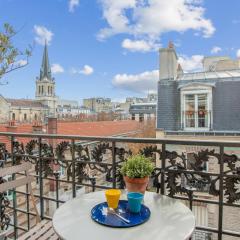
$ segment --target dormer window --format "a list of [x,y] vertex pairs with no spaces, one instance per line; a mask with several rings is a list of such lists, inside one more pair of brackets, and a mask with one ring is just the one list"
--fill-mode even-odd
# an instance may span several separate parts
[[206,86],[202,86],[195,84],[194,85],[181,88],[181,123],[183,130],[198,131],[207,131],[211,129],[212,123],[212,87]]

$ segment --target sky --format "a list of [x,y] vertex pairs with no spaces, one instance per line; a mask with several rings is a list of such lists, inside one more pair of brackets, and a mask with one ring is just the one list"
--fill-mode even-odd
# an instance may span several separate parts
[[[39,74],[42,58],[44,44],[45,40],[48,45],[49,56],[52,69],[52,74],[56,82],[56,95],[63,99],[76,100],[81,102],[83,98],[96,97],[109,97],[116,101],[123,101],[126,97],[133,96],[140,97],[144,96],[149,92],[156,92],[157,88],[159,61],[159,48],[167,46],[170,40],[174,43],[178,56],[178,60],[181,64],[185,72],[201,71],[203,56],[225,55],[235,58],[240,57],[240,17],[239,13],[240,7],[240,0],[221,1],[217,0],[43,0],[39,1],[33,0],[0,0],[0,32],[5,22],[10,23],[18,32],[13,40],[15,46],[24,50],[29,44],[33,45],[32,55],[27,66],[5,75],[1,82],[6,84],[0,85],[0,95],[11,98],[35,98],[35,81]],[[20,63],[24,63],[24,59],[19,58]]]

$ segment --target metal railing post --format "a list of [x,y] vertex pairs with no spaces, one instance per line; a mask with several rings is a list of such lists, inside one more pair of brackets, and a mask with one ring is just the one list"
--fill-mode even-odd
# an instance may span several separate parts
[[54,174],[55,178],[56,188],[56,208],[60,207],[59,206],[59,172],[55,172]]
[[224,147],[222,144],[220,147],[220,170],[219,187],[219,208],[218,225],[218,240],[222,240],[222,236],[223,218],[223,203],[224,193],[223,186],[224,168]]
[[[16,207],[17,209],[16,193],[16,189],[13,189],[13,207],[14,223],[14,239],[17,239],[18,237],[18,227],[17,229],[18,223],[17,218],[17,214]],[[13,136],[11,136],[11,157],[12,165],[15,165],[16,163],[14,153],[14,145],[15,137]],[[12,174],[12,179],[14,180],[16,176],[14,175],[16,174]]]
[[75,156],[75,140],[72,140],[71,143],[71,147],[72,163],[72,195],[74,199],[76,196],[76,185],[75,180],[76,176],[74,175],[76,175],[75,168],[75,159],[76,161]]
[[164,142],[162,145],[162,154],[161,158],[162,156],[161,163],[161,194],[164,195],[165,193],[165,175],[166,159],[166,145]]
[[113,179],[112,183],[112,187],[115,188],[116,188],[116,181],[117,183],[116,178],[116,143],[114,142],[112,142],[112,179]]
[[43,187],[43,167],[42,150],[42,139],[40,136],[38,139],[39,153],[38,151],[39,161],[39,187],[40,203],[40,215],[41,219],[44,219],[44,201],[43,194],[44,196]]

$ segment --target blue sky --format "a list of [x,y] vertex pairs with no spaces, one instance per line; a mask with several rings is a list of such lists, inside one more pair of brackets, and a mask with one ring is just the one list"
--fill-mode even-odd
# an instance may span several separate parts
[[158,55],[158,48],[167,45],[169,40],[174,41],[179,60],[185,71],[191,71],[200,70],[202,57],[214,55],[228,55],[233,58],[240,57],[240,44],[239,40],[240,20],[240,1],[236,0],[221,1],[216,0],[86,0],[0,0],[0,29],[5,21],[10,23],[16,30],[20,30],[14,40],[15,45],[22,49],[28,45],[34,43],[33,55],[26,67],[6,75],[1,81],[9,81],[8,85],[0,86],[0,94],[7,97],[16,98],[34,98],[35,92],[35,79],[39,74],[42,57],[44,39],[48,40],[50,61],[52,65],[56,84],[56,94],[65,99],[74,99],[80,101],[84,98],[96,96],[109,97],[115,100],[122,100],[128,96],[144,96],[147,92],[156,90],[159,64]]

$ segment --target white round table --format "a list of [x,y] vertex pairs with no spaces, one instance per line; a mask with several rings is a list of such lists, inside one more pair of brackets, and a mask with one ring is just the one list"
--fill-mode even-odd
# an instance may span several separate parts
[[[105,201],[105,196],[104,191],[92,192],[94,193],[85,194],[80,197],[74,199],[67,202],[57,209],[53,217],[53,225],[54,229],[61,239],[70,240],[148,240],[179,240],[188,239],[192,234],[195,228],[195,218],[191,211],[182,203],[178,200],[174,199],[154,193],[146,192],[144,198],[144,203],[151,211],[151,217],[146,223],[132,228],[113,228],[104,226],[97,223],[92,220],[90,214],[92,208],[97,204]],[[126,199],[126,194],[123,192],[121,199]]]

